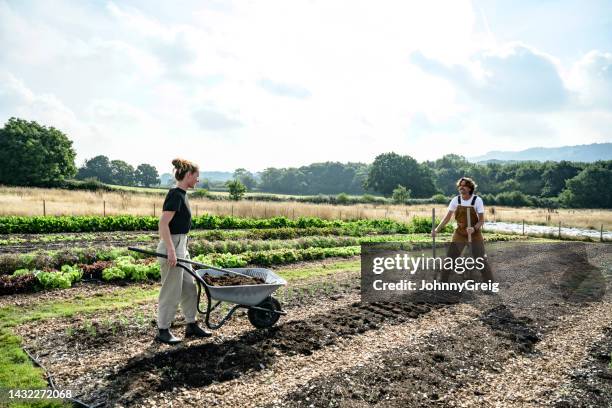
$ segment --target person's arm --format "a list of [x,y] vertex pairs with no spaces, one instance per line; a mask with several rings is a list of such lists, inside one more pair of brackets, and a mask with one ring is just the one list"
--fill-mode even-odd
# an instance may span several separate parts
[[175,267],[177,262],[176,250],[172,241],[169,226],[169,224],[175,213],[175,211],[163,211],[158,224],[159,228],[159,233],[160,237],[163,241],[167,249],[167,261],[170,266]]
[[454,212],[455,211],[449,210],[448,210],[446,215],[439,225],[434,229],[432,225],[432,237],[441,231],[442,231],[451,218]]
[[485,222],[485,214],[483,213],[478,213],[478,222],[474,225],[474,229],[477,231],[481,229]]

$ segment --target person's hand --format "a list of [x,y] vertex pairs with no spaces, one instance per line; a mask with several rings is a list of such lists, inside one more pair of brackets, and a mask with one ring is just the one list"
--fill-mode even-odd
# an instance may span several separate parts
[[475,230],[473,227],[468,227],[467,226],[466,231],[468,234],[473,234]]
[[177,259],[176,252],[174,249],[170,249],[167,254],[168,258],[167,257],[167,262],[171,267],[175,267],[177,263]]

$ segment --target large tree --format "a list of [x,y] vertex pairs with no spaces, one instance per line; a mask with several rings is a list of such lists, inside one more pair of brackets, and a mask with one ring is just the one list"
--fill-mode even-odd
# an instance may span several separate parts
[[111,171],[111,166],[110,161],[108,157],[103,155],[99,155],[86,160],[83,166],[79,168],[77,178],[81,179],[94,178],[101,182],[109,184],[113,182]]
[[130,186],[134,185],[134,176],[135,172],[134,167],[124,161],[120,160],[112,160],[110,163],[111,171],[111,175],[112,183],[119,185]]
[[365,185],[366,188],[373,190],[385,195],[390,196],[398,185],[403,186],[411,190],[413,196],[417,198],[430,197],[435,193],[435,188],[433,182],[433,171],[425,165],[419,164],[416,160],[409,156],[405,155],[403,156],[392,152],[379,155],[375,159],[370,169]]
[[35,186],[52,185],[74,176],[77,170],[74,162],[76,154],[72,146],[72,141],[63,133],[56,128],[43,126],[34,121],[29,121],[12,117],[0,131],[0,184],[12,185]]
[[543,186],[541,194],[542,196],[551,197],[556,196],[566,187],[566,181],[575,177],[584,167],[580,164],[568,161],[562,161],[560,162],[548,162],[547,166],[542,175]]
[[243,168],[239,168],[234,171],[233,178],[240,181],[249,191],[255,188],[257,183],[252,173],[247,170]]
[[597,163],[589,166],[584,169],[575,177],[566,182],[567,189],[560,194],[560,200],[566,205],[570,207],[591,208],[612,208],[612,190],[610,187],[612,184],[612,170],[601,164]]
[[148,187],[152,185],[156,185],[160,184],[159,175],[157,169],[153,166],[149,164],[143,163],[138,166],[134,174],[135,182],[143,186]]

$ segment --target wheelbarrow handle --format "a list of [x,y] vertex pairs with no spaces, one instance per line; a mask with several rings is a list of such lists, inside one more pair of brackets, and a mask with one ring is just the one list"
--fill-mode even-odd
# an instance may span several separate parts
[[[244,274],[229,270],[205,264],[187,259],[177,257],[177,262],[185,263],[190,264],[204,268],[211,269],[222,272],[227,273],[252,279],[253,277]],[[166,254],[156,252],[135,247],[128,247],[128,250],[140,253],[163,258],[169,258]]]

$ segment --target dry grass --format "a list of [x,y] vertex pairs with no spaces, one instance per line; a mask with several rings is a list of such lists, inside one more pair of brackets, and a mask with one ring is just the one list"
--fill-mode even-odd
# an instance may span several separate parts
[[[104,211],[106,215],[130,214],[135,215],[159,215],[164,198],[164,194],[143,194],[132,192],[92,192],[34,188],[2,187],[0,191],[0,215],[43,215],[43,199],[46,215],[103,215]],[[445,215],[447,206],[439,204],[417,205],[385,205],[361,204],[348,206],[289,202],[215,201],[204,199],[190,199],[192,213],[200,215],[204,213],[262,218],[276,216],[285,216],[291,218],[302,216],[314,216],[326,219],[385,218],[406,221],[416,215],[430,217],[432,207],[436,207],[436,213],[439,218]],[[554,210],[492,206],[487,206],[487,221],[523,222],[542,225],[557,225],[561,220],[562,226],[599,229],[602,223],[605,231],[612,226],[612,211],[583,209],[577,210]]]

